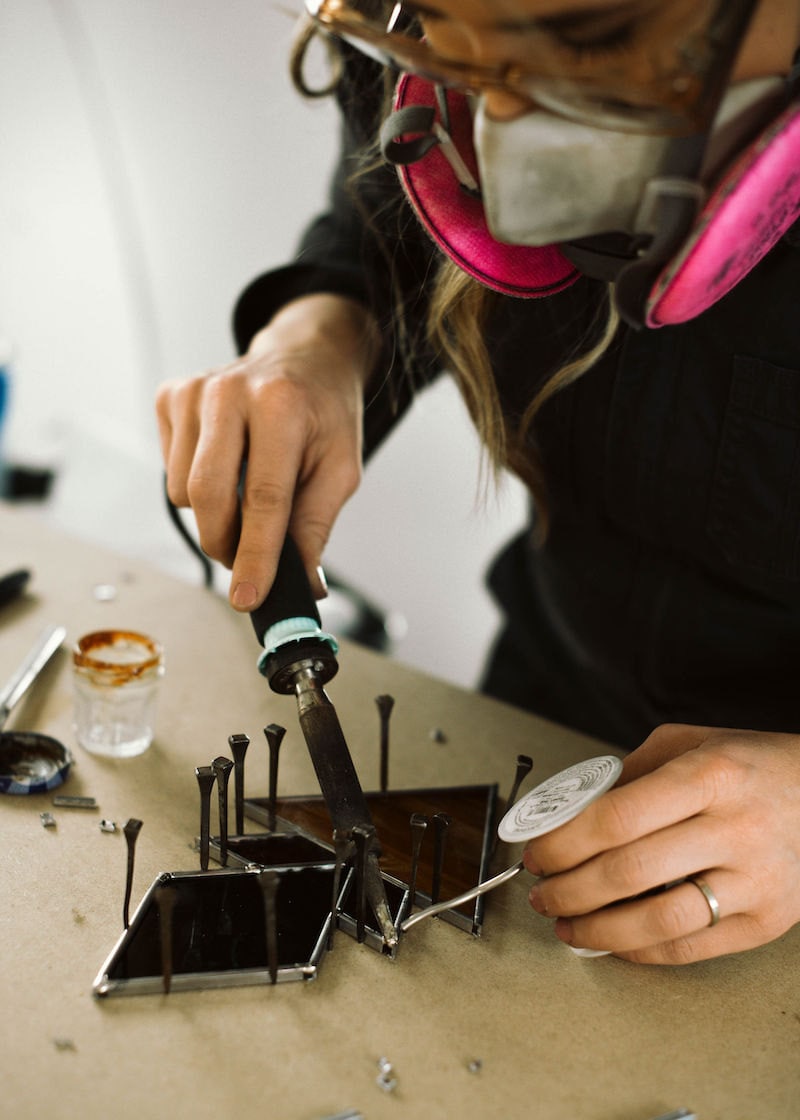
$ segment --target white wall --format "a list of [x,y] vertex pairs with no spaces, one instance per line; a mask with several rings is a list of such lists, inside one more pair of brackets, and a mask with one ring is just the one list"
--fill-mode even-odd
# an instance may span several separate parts
[[[158,381],[228,361],[233,355],[229,324],[232,302],[247,279],[287,258],[305,221],[322,202],[335,144],[335,113],[328,103],[305,103],[291,88],[285,65],[298,1],[225,0],[2,0],[0,21],[0,331],[15,347],[12,409],[5,444],[10,460],[57,466],[59,482],[45,515],[76,532],[131,554],[146,556],[190,579],[197,573],[163,514],[152,399]],[[499,500],[476,512],[479,450],[453,386],[445,383],[419,400],[411,416],[378,455],[359,494],[348,505],[331,542],[327,565],[407,620],[407,636],[396,645],[397,656],[461,684],[473,684],[496,619],[480,582],[489,556],[523,519],[522,488],[509,481]]]

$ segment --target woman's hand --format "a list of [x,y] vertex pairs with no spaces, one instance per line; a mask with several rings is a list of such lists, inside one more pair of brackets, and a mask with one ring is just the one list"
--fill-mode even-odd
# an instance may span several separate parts
[[[263,600],[272,584],[285,535],[290,528],[319,598],[326,594],[319,572],[320,558],[336,516],[361,481],[363,387],[377,354],[376,330],[366,311],[351,299],[325,294],[304,297],[284,307],[253,340],[247,355],[227,366],[184,381],[168,382],[158,390],[157,414],[169,496],[175,505],[194,509],[202,549],[211,557],[232,568],[230,601],[238,610],[252,610]],[[244,461],[246,470],[241,500],[238,491]]]
[[[556,918],[555,934],[574,947],[609,950],[619,957],[642,963],[680,964],[749,949],[779,937],[800,919],[800,736],[675,725],[660,726],[626,761],[619,783],[572,821],[526,845],[524,860],[529,872],[544,876],[532,889],[529,900],[536,911]],[[692,877],[704,879],[719,903],[720,921],[711,926],[711,907],[699,888],[688,880],[658,892],[659,887]]]

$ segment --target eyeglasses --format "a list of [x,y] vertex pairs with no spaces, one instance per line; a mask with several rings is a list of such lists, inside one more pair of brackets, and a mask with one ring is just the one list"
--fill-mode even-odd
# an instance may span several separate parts
[[511,19],[470,22],[430,6],[411,2],[386,3],[381,0],[305,0],[306,10],[320,30],[340,38],[381,63],[418,74],[435,83],[476,92],[499,89],[517,93],[561,115],[600,126],[651,132],[677,133],[698,131],[709,124],[758,0],[609,0],[608,6],[580,8],[573,3],[562,13],[537,16],[522,14]]

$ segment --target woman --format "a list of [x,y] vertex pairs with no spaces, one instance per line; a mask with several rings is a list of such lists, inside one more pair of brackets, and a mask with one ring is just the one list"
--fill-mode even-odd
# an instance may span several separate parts
[[[226,368],[161,389],[158,410],[171,499],[194,508],[204,550],[232,566],[231,603],[242,611],[256,606],[270,586],[287,526],[313,573],[339,509],[358,484],[362,459],[402,413],[414,391],[444,365],[454,373],[492,460],[516,471],[532,489],[535,524],[496,563],[490,582],[508,617],[487,671],[486,690],[633,750],[619,785],[575,820],[527,846],[526,866],[541,877],[530,897],[564,941],[647,963],[681,963],[752,948],[781,935],[800,919],[800,740],[793,667],[800,662],[800,334],[794,319],[800,259],[797,174],[798,119],[790,76],[800,29],[798,0],[626,0],[432,0],[421,5],[306,0],[318,28],[332,34],[345,141],[328,211],[309,228],[294,265],[257,279],[238,301],[235,324],[242,358]],[[244,455],[248,463],[239,524],[238,480]]]

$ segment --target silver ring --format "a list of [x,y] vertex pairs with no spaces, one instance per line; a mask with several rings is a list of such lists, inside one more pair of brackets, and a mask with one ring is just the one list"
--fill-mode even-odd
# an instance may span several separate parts
[[720,920],[721,915],[718,899],[706,881],[701,876],[687,877],[687,880],[697,887],[703,895],[708,905],[711,916],[709,926],[715,926]]

